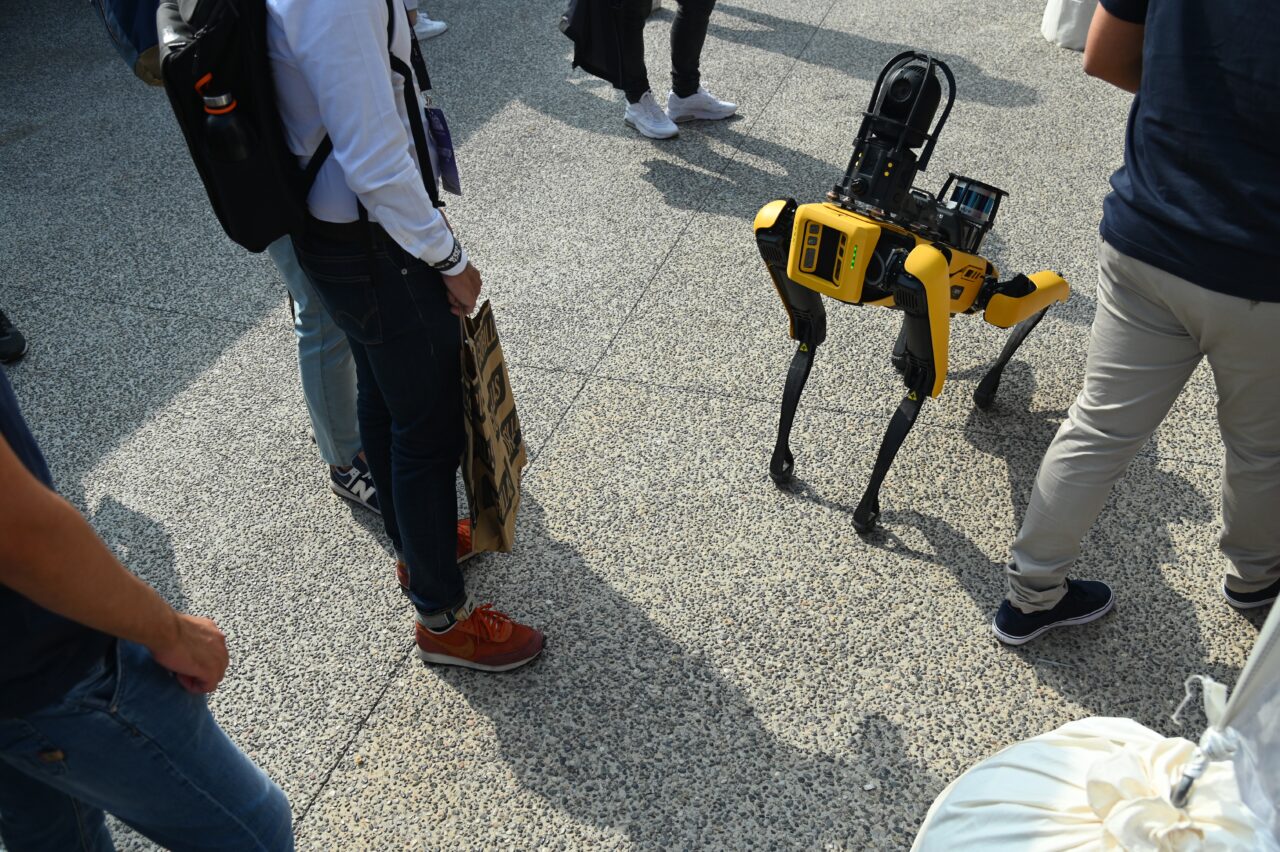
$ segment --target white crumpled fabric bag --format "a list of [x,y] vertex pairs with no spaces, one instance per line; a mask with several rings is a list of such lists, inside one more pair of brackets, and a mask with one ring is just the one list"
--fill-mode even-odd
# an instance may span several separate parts
[[[1272,610],[1230,698],[1224,685],[1201,677],[1208,725],[1198,745],[1181,738],[1166,738],[1130,719],[1095,717],[1069,723],[1054,731],[1011,746],[986,759],[952,782],[933,803],[917,836],[912,852],[1052,852],[1110,850],[1149,852],[1280,852],[1280,604]],[[1196,776],[1184,808],[1173,806],[1173,790],[1190,775]]]
[[951,783],[933,804],[912,849],[918,852],[1021,850],[1028,852],[1127,850],[1134,852],[1258,852],[1259,821],[1241,802],[1232,763],[1213,763],[1199,780],[1185,812],[1170,805],[1168,796],[1194,754],[1196,744],[1181,738],[1166,738],[1130,719],[1094,717],[1074,722],[998,752]]
[[1048,0],[1041,27],[1042,35],[1049,41],[1062,47],[1083,52],[1087,35],[1097,4],[1097,0]]

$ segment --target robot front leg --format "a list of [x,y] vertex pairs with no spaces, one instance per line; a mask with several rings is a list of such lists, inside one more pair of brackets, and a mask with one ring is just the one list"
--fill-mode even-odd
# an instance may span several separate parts
[[896,280],[892,288],[895,304],[904,312],[902,328],[893,349],[892,362],[903,375],[908,392],[891,419],[877,455],[870,480],[853,516],[855,531],[865,535],[873,530],[880,516],[879,491],[895,457],[915,423],[926,397],[940,395],[948,364],[949,328],[947,259],[935,248],[922,245],[915,248],[895,273]]
[[787,376],[784,390],[777,438],[771,459],[769,473],[773,481],[780,486],[788,484],[793,478],[794,458],[789,446],[789,439],[800,397],[807,382],[813,363],[817,346],[802,342],[793,357]]

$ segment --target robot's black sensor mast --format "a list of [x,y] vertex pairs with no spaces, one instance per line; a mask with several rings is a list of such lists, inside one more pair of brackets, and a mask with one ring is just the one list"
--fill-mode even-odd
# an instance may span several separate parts
[[[904,52],[893,58],[880,73],[856,138],[853,154],[844,175],[829,195],[829,200],[847,209],[887,218],[897,218],[910,203],[910,191],[917,171],[926,169],[937,139],[954,103],[956,87],[952,72],[944,62],[916,52]],[[945,105],[935,126],[934,119],[944,94],[938,71],[945,77],[947,85]]]
[[1004,191],[971,178],[951,174],[938,197],[912,186],[917,172],[925,170],[954,103],[957,85],[947,63],[918,52],[904,52],[893,58],[879,74],[854,144],[854,151],[844,175],[828,195],[829,201],[845,209],[898,225],[926,239],[937,241],[971,252],[977,251],[997,212]]

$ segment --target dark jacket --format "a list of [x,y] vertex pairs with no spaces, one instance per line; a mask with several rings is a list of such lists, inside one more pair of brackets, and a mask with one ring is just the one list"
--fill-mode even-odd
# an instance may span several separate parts
[[561,21],[561,31],[575,43],[573,67],[579,67],[590,74],[611,83],[615,88],[620,87],[621,63],[620,42],[616,9],[620,0],[570,0],[569,6]]

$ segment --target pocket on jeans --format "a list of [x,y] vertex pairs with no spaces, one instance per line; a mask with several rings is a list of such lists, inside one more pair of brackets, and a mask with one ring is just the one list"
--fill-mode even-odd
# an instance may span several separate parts
[[67,773],[66,752],[37,727],[25,719],[0,719],[0,751],[9,761],[14,761],[37,776],[44,775],[62,775]]
[[122,684],[120,655],[121,651],[119,640],[113,640],[102,661],[94,666],[79,683],[74,686],[67,694],[68,699],[83,708],[109,711],[118,701]]
[[376,344],[382,341],[382,325],[373,286],[369,277],[369,261],[367,253],[356,256],[329,256],[313,255],[298,245],[299,260],[331,318],[340,329],[353,339],[362,344]]

